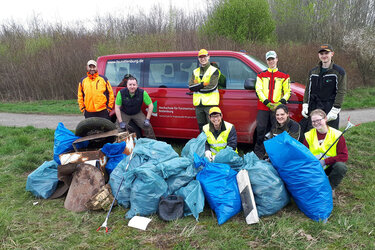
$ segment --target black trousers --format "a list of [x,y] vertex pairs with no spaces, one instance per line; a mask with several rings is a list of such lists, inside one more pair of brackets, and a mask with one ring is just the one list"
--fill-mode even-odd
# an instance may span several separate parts
[[84,111],[84,114],[85,118],[98,117],[104,118],[110,120],[109,112],[105,109],[104,110],[96,112],[92,112]]
[[264,144],[263,144],[266,133],[269,132],[272,126],[276,121],[275,115],[274,111],[258,110],[256,121],[257,121],[257,126],[256,131],[257,129],[256,139],[256,143],[254,147],[254,152],[258,157],[259,159],[263,159],[265,155],[265,149]]

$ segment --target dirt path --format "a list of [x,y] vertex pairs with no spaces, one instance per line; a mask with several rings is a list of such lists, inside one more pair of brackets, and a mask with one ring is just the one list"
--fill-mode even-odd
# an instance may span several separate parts
[[[15,127],[33,126],[37,128],[46,128],[55,129],[60,121],[66,126],[69,130],[75,130],[76,126],[85,117],[81,116],[71,115],[50,115],[28,114],[1,113],[0,113],[0,125],[3,126],[17,126]],[[375,121],[375,108],[371,109],[349,110],[340,112],[340,127],[345,127],[347,123],[348,118],[350,115],[350,121],[355,124],[368,122]]]

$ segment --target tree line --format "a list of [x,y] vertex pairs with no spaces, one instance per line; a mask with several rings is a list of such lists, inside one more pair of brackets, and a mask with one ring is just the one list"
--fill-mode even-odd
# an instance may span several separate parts
[[375,0],[322,0],[318,1],[300,0],[211,0],[206,2],[207,12],[198,12],[186,13],[182,10],[171,7],[166,10],[157,4],[147,13],[140,11],[124,17],[111,16],[97,17],[94,22],[92,30],[79,25],[67,27],[60,24],[53,25],[40,21],[37,17],[30,21],[28,29],[12,21],[0,25],[0,99],[8,101],[51,99],[75,99],[78,81],[85,73],[85,62],[102,55],[120,53],[196,50],[201,48],[227,50],[243,50],[263,60],[265,52],[272,49],[278,51],[280,68],[290,74],[293,80],[304,83],[308,70],[318,62],[316,47],[322,43],[331,43],[337,52],[333,59],[347,70],[349,87],[374,86],[375,82],[372,77],[375,72]]

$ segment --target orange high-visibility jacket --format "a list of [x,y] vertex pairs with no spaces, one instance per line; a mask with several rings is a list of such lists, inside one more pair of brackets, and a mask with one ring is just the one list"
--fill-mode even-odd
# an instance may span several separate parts
[[98,112],[106,109],[110,112],[114,106],[114,96],[112,88],[108,80],[105,76],[99,75],[92,80],[87,76],[82,78],[78,86],[78,101],[81,112],[87,111],[90,112]]

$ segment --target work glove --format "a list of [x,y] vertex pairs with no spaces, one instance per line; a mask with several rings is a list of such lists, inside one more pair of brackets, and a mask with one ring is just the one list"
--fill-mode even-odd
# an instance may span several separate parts
[[322,167],[324,168],[326,166],[325,161],[324,159],[323,159],[319,161]]
[[263,102],[263,104],[267,106],[271,111],[274,111],[276,107],[273,102],[272,104],[268,99],[265,99]]
[[275,109],[277,109],[275,108],[283,103],[280,102],[276,102],[278,103],[274,103],[274,105]]
[[272,111],[275,111],[275,109],[277,106],[273,103],[269,102],[266,106]]
[[332,109],[330,111],[327,115],[327,121],[329,121],[336,120],[338,115],[341,110],[342,109],[338,108],[332,107]]
[[205,156],[209,161],[213,161],[213,156],[211,151],[210,150],[206,150],[205,152]]
[[282,104],[286,105],[287,103],[287,102],[283,97],[282,100],[281,98],[279,102]]
[[301,113],[303,117],[308,118],[308,103],[303,103],[302,106],[302,112]]
[[150,120],[149,119],[145,119],[144,122],[144,126],[146,127],[150,127],[151,123],[150,125]]
[[126,129],[126,123],[124,122],[120,122],[119,125],[121,129]]

